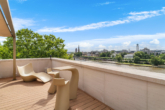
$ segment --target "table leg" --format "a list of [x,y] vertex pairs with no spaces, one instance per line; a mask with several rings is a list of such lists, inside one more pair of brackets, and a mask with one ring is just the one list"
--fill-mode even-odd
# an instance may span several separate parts
[[70,99],[75,99],[77,96],[78,83],[79,79],[79,74],[77,69],[73,69],[75,70],[71,70],[72,74],[72,76],[70,82]]

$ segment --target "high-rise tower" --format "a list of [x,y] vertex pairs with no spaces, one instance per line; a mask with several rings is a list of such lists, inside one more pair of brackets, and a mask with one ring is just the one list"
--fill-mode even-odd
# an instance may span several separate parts
[[75,53],[77,53],[77,48],[75,48]]
[[137,44],[136,49],[136,51],[139,51],[139,44]]
[[78,44],[78,52],[80,52],[80,48]]

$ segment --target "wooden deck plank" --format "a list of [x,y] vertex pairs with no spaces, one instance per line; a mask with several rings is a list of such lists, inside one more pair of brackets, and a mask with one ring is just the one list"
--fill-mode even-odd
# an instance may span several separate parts
[[92,101],[88,103],[86,103],[86,104],[76,108],[76,109],[80,110],[84,110],[84,109],[89,107],[93,105],[99,101],[95,100],[93,101]]
[[105,106],[107,105],[101,105],[99,106],[92,110],[101,110],[107,107]]
[[102,104],[103,103],[98,102],[94,104],[95,105],[90,106],[83,110],[91,110],[96,108]]
[[[2,79],[0,79],[0,110],[43,110],[53,110],[55,106],[55,102],[56,94],[50,95],[49,93],[48,95],[48,90],[51,83],[52,82],[49,82],[45,84],[41,82],[36,81],[32,82],[23,82],[21,78],[19,77],[16,79],[18,80],[12,81],[12,78]],[[100,102],[94,98],[87,94],[83,91],[79,89],[78,88],[77,97],[77,98],[73,100],[70,100],[70,109],[68,110],[93,110],[91,109],[98,110],[102,110],[100,109],[108,110],[112,110],[111,108]]]

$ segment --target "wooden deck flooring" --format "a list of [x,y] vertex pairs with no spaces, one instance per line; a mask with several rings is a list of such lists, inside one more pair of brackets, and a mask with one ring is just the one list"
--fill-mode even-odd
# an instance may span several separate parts
[[[23,82],[21,78],[17,78],[17,80],[13,81],[12,82],[12,78],[8,78],[6,79],[0,79],[0,110],[53,110],[55,106],[55,102],[56,94],[51,95],[47,92],[49,88],[50,84],[50,82],[45,84],[41,82],[37,81],[31,82]],[[77,99],[71,100],[70,101],[70,110],[114,110],[97,100],[92,97],[81,90],[79,88],[77,95]]]

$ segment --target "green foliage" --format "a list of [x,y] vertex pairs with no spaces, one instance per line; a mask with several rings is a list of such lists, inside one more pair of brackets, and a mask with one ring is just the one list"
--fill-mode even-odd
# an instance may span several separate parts
[[78,57],[82,56],[82,52],[78,52],[74,54],[74,55]]
[[160,58],[165,60],[165,54],[160,54]]
[[155,56],[151,58],[151,64],[155,65],[155,66],[164,64],[164,62],[160,57],[156,56]]
[[129,59],[129,63],[133,63],[132,59]]
[[[67,50],[63,48],[65,47],[64,40],[58,37],[57,39],[54,35],[41,35],[32,31],[33,30],[25,29],[20,29],[22,30],[18,30],[16,34],[17,37],[16,42],[16,50],[17,52],[16,57],[19,58],[41,58],[48,57],[51,55],[52,57],[67,58],[71,58],[71,55],[68,56],[67,54]],[[13,53],[13,38],[9,37],[8,37],[6,41],[3,42],[3,46],[0,49],[0,54],[3,59],[12,59]]]
[[118,62],[122,62],[122,57],[119,53],[118,55],[115,56],[117,57],[115,57]]
[[99,55],[101,57],[111,57],[111,55],[115,52],[113,51],[109,52],[104,52]]
[[123,58],[125,57],[123,56],[128,54],[125,52],[121,52],[123,53],[120,53],[122,57]]
[[115,53],[114,49],[113,51],[112,49],[111,54]]
[[101,52],[100,57],[107,57],[106,53],[102,53]]
[[110,57],[111,56],[111,52],[104,52],[100,54],[100,57]]
[[145,54],[144,52],[140,51],[134,53],[134,57],[137,56],[140,58],[144,58]]
[[111,57],[111,54],[113,53],[109,52],[106,52],[106,57]]
[[74,53],[71,53],[67,55],[66,58],[67,59],[73,59],[74,55]]
[[[8,47],[4,46],[1,45],[0,48],[0,58],[5,59],[11,59],[13,55],[13,50],[10,50],[13,49],[13,46],[11,49],[11,46]],[[8,37],[7,40],[12,38]],[[5,40],[4,42],[6,42]]]
[[87,56],[83,56],[81,57],[86,59],[93,60],[115,60],[113,58],[109,57],[99,57]]
[[151,55],[148,55],[148,54],[141,51],[137,51],[139,52],[135,52],[134,57],[137,56],[140,58],[145,59],[150,59],[151,57]]
[[150,59],[140,59],[140,63],[145,64],[150,64]]
[[134,58],[134,62],[137,63],[141,62],[140,61],[140,57],[136,56]]

